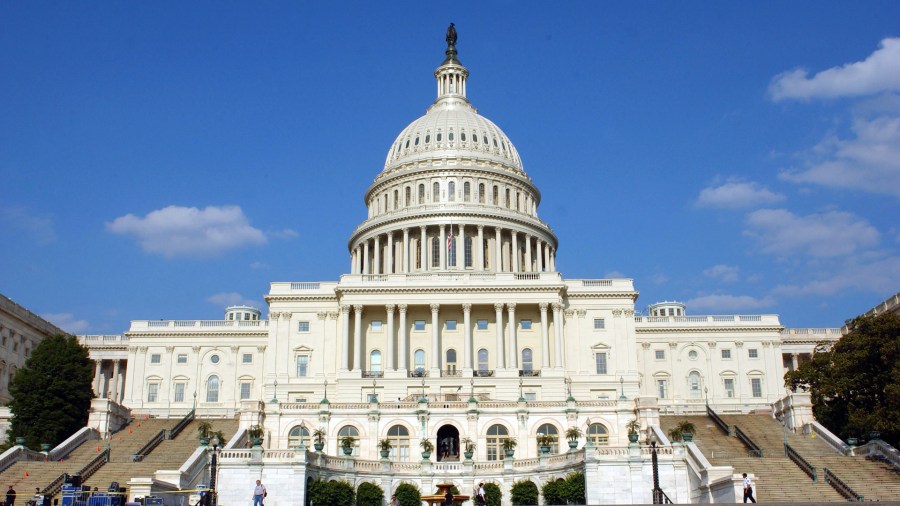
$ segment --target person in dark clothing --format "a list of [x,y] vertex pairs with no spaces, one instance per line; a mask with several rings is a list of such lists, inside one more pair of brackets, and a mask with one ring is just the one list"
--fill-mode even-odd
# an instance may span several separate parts
[[454,497],[451,491],[449,490],[448,490],[444,498],[444,505],[447,506],[451,506],[453,505]]
[[747,473],[743,473],[743,485],[744,489],[743,502],[747,503],[748,499],[753,503],[757,503],[753,495],[753,491],[752,484],[750,479],[747,475]]
[[15,502],[16,496],[16,491],[14,490],[12,485],[10,485],[8,490],[6,494],[6,506],[13,506]]

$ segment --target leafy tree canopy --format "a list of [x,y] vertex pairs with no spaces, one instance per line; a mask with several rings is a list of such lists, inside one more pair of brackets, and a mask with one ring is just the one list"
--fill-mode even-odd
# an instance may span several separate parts
[[895,447],[900,441],[900,317],[892,313],[884,313],[877,316],[861,316],[848,323],[850,331],[831,347],[820,343],[811,360],[785,376],[786,384],[793,390],[800,388],[810,391],[814,414],[819,422],[843,439],[850,437],[865,437],[871,429],[879,431],[883,439]]
[[382,506],[384,501],[384,493],[382,488],[376,484],[368,482],[363,482],[357,487],[356,498],[356,506]]
[[421,506],[421,495],[419,489],[415,485],[408,483],[402,483],[397,486],[395,493],[401,506]]
[[308,497],[311,502],[318,506],[352,506],[355,502],[355,492],[353,486],[348,482],[339,480],[329,481],[315,479],[308,484]]
[[9,432],[10,438],[25,437],[27,447],[38,448],[41,443],[49,443],[54,446],[63,441],[86,424],[93,395],[91,382],[93,367],[86,348],[80,345],[74,336],[59,334],[44,339],[35,348],[22,369],[18,370],[9,387],[12,398],[9,404],[13,417]]
[[511,488],[511,501],[514,506],[524,505],[523,506],[537,505],[539,496],[537,485],[531,481],[526,479],[514,483]]

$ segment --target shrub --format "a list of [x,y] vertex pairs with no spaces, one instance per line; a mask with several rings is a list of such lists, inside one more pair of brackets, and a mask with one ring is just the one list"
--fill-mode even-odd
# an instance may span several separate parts
[[502,492],[499,486],[493,483],[486,483],[484,487],[486,499],[486,506],[501,506]]
[[544,497],[544,503],[549,506],[552,505],[562,505],[567,504],[564,495],[565,484],[564,480],[553,480],[544,484],[541,490],[542,494]]
[[396,489],[395,494],[399,502],[400,506],[421,506],[421,497],[419,489],[414,485],[407,483],[401,483]]
[[573,472],[567,476],[565,481],[564,498],[568,504],[582,505],[586,503],[585,492],[585,477],[583,472]]
[[326,481],[317,479],[309,483],[309,500],[314,504],[318,506],[354,506],[354,501],[355,493],[352,485],[345,481]]
[[515,506],[538,505],[538,488],[531,480],[523,480],[514,483],[511,488],[511,500],[513,505]]
[[375,484],[368,482],[363,482],[358,487],[356,493],[356,506],[382,506],[384,501],[384,493],[382,488]]

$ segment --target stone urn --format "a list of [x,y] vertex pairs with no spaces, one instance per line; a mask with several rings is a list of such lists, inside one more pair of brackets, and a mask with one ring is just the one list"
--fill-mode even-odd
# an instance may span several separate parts
[[423,460],[429,460],[431,453],[431,451],[423,451],[421,455]]
[[209,445],[210,439],[209,437],[201,436],[203,437],[199,437],[199,442],[200,446],[204,446],[204,447]]
[[40,446],[41,452],[49,452],[51,448],[51,444],[47,443],[41,443]]
[[578,446],[578,441],[576,440],[569,440],[568,442],[568,446],[570,450],[576,450]]
[[314,448],[316,452],[320,452],[322,451],[324,447],[324,443],[321,443],[317,442],[315,443],[314,444]]
[[353,447],[351,446],[342,446],[343,455],[348,456],[352,455],[353,449]]
[[548,445],[541,445],[540,448],[540,452],[542,455],[546,455],[550,453],[551,449],[552,448]]
[[628,438],[630,443],[637,443],[639,438],[639,434],[635,432],[636,433],[630,433],[628,434]]
[[474,453],[473,451],[464,451],[464,456],[465,460],[472,460]]
[[690,442],[692,442],[693,438],[693,433],[687,432],[683,433],[682,434],[682,439],[685,443]]
[[387,450],[382,449],[381,451],[380,449],[380,455],[382,459],[388,459],[389,455],[390,455],[390,451],[389,449]]
[[506,448],[505,453],[506,458],[511,459],[513,458],[515,451],[514,449],[507,449]]

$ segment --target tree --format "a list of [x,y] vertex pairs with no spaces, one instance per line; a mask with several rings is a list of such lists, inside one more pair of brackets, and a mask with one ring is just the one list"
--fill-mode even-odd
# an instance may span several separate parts
[[9,404],[13,417],[9,432],[10,439],[17,437],[25,437],[27,446],[37,449],[42,442],[55,446],[86,425],[92,397],[92,376],[93,366],[86,349],[71,335],[57,334],[44,339],[34,349],[23,368],[19,369],[9,385],[9,389],[12,399]]
[[353,506],[355,495],[353,487],[349,482],[337,480],[333,481],[326,481],[317,479],[309,483],[308,492],[310,501],[317,506]]
[[485,483],[484,487],[485,493],[485,498],[486,506],[500,506],[502,498],[502,492],[499,486],[494,483]]
[[514,506],[529,506],[538,504],[538,487],[531,481],[526,479],[526,480],[517,481],[512,486],[510,491],[511,495],[511,501]]
[[402,483],[396,487],[395,495],[397,496],[398,501],[401,506],[421,506],[421,495],[419,490],[415,485],[408,483]]
[[382,488],[374,483],[367,482],[363,482],[357,487],[356,498],[356,506],[382,506],[384,499],[384,493]]
[[586,490],[585,485],[585,477],[583,472],[573,472],[566,477],[564,489],[564,496],[568,504],[582,505],[587,503],[585,495]]
[[544,497],[544,503],[548,505],[562,505],[566,504],[564,493],[565,484],[564,480],[560,479],[558,480],[551,480],[545,483],[542,488],[542,494]]
[[823,343],[819,344],[810,362],[801,364],[799,368],[785,375],[785,383],[794,391],[800,388],[810,391],[815,418],[834,433],[843,438],[866,436],[870,430],[877,430],[888,443],[896,446],[900,440],[900,316],[889,312],[876,316],[861,316],[848,323],[849,332],[831,347]]

